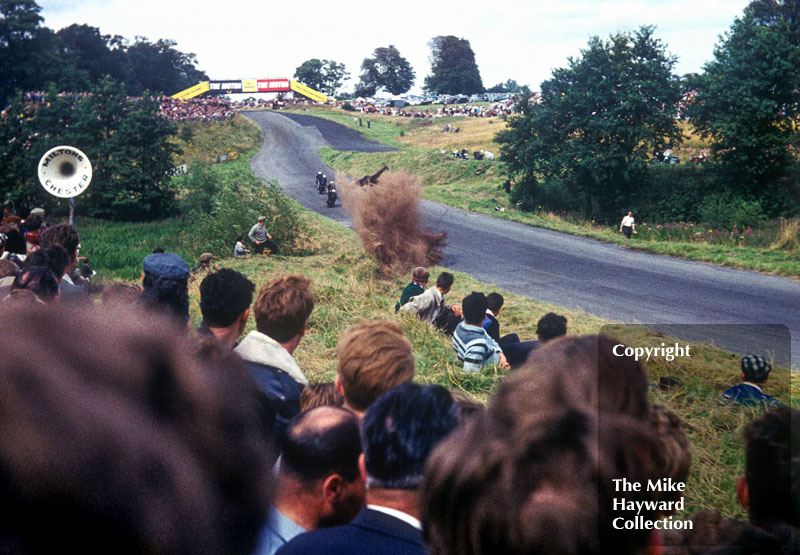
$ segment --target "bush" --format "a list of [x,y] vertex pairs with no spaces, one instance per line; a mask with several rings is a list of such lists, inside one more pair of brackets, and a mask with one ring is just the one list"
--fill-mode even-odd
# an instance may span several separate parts
[[212,199],[217,190],[217,182],[219,177],[210,164],[203,162],[195,162],[185,176],[174,179],[179,191],[181,213],[198,212],[204,214],[210,213],[212,207]]
[[346,111],[354,112],[357,110],[356,109],[350,102],[346,102],[342,105],[342,109]]
[[706,197],[698,208],[699,217],[704,222],[708,223],[711,227],[731,230],[735,228],[742,230],[748,227],[757,228],[765,219],[765,215],[759,203],[755,201],[747,201],[737,197],[724,194],[713,194]]

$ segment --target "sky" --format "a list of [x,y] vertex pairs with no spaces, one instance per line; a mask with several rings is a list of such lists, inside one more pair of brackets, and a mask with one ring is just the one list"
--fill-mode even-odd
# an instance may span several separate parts
[[378,47],[395,45],[416,71],[416,83],[411,93],[419,93],[430,67],[428,42],[437,35],[452,35],[469,40],[486,88],[511,78],[537,91],[541,82],[551,76],[552,69],[566,66],[570,57],[578,57],[591,36],[608,37],[612,33],[633,31],[643,25],[656,25],[656,37],[666,44],[668,52],[677,57],[676,74],[701,71],[704,63],[712,59],[714,46],[750,1],[746,0],[503,0],[462,1],[382,0],[349,0],[344,2],[221,0],[38,0],[45,25],[55,31],[74,23],[97,26],[103,34],[120,35],[132,41],[139,35],[154,41],[162,38],[175,40],[179,50],[196,54],[198,65],[212,79],[291,78],[299,65],[312,57],[344,63],[351,76],[341,90],[352,91],[360,73],[360,63]]

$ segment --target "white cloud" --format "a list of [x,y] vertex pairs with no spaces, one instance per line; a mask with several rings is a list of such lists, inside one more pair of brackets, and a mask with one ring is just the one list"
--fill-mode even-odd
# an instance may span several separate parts
[[358,78],[360,62],[377,47],[394,44],[415,69],[419,87],[430,70],[428,41],[434,36],[451,34],[470,40],[486,87],[511,78],[534,87],[549,76],[552,68],[565,66],[568,56],[577,56],[591,35],[605,36],[618,31],[630,31],[642,25],[657,25],[656,35],[666,43],[670,52],[679,57],[677,72],[699,71],[705,61],[711,59],[715,42],[747,5],[748,0],[606,0],[598,1],[506,0],[478,3],[439,2],[408,0],[398,3],[357,0],[343,3],[324,2],[254,2],[250,0],[207,1],[169,0],[39,0],[46,25],[56,30],[75,22],[99,27],[104,34],[121,35],[132,40],[137,35],[176,40],[179,50],[196,53],[200,68],[214,78],[291,77],[296,67],[308,58],[328,58],[345,64],[354,81]]

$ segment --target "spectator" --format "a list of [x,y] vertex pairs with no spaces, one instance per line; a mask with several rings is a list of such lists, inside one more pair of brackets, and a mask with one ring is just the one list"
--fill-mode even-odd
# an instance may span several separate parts
[[367,480],[366,508],[348,525],[320,530],[298,536],[278,551],[281,555],[324,553],[331,555],[348,554],[399,554],[410,555],[427,553],[422,542],[420,515],[420,486],[425,465],[431,450],[457,426],[458,410],[447,390],[437,385],[422,385],[407,383],[393,389],[382,396],[367,411],[363,422],[362,441],[364,452],[358,463]]
[[59,301],[59,291],[58,282],[50,269],[44,266],[29,266],[22,270],[17,276],[11,286],[9,293],[9,297],[13,297],[18,290],[28,290],[32,292],[40,302],[48,304],[57,304]]
[[289,420],[300,412],[299,402],[300,392],[309,382],[292,356],[305,333],[308,320],[314,307],[314,300],[310,290],[310,281],[301,275],[287,275],[275,278],[261,287],[254,305],[256,328],[247,335],[235,349],[245,362],[245,366],[270,400],[276,416],[276,437],[279,437]]
[[454,280],[453,273],[443,272],[438,276],[435,286],[429,288],[421,294],[410,298],[408,302],[400,307],[400,312],[415,314],[422,320],[448,333],[452,334],[461,316],[461,310],[456,304],[446,308],[444,296],[451,290]]
[[541,343],[544,343],[558,337],[565,335],[567,331],[567,321],[566,317],[550,312],[545,315],[538,321],[536,333],[538,338]]
[[234,258],[242,258],[249,254],[250,250],[245,247],[244,242],[244,237],[240,235],[237,237],[236,244],[234,248]]
[[387,321],[373,320],[362,322],[348,329],[339,340],[337,348],[337,375],[334,382],[336,388],[343,398],[345,407],[362,417],[369,406],[387,391],[400,384],[412,381],[415,373],[415,362],[410,344],[397,324]]
[[79,312],[56,307],[30,307],[0,311],[0,374],[2,426],[0,430],[0,457],[3,461],[4,519],[0,541],[0,551],[18,553],[54,553],[62,550],[87,553],[140,553],[251,554],[271,499],[272,479],[268,437],[252,407],[240,401],[255,389],[235,355],[211,364],[194,357],[191,346],[158,317],[145,320],[123,319],[88,306]]
[[[202,253],[199,258],[198,262],[191,268],[191,273],[206,272],[211,266],[211,262],[214,256],[210,253]],[[216,264],[213,267],[214,271],[219,269]]]
[[198,329],[198,333],[215,337],[225,348],[233,349],[237,340],[244,330],[248,320],[250,307],[255,289],[254,284],[244,275],[231,269],[224,268],[206,276],[200,284],[200,307],[203,319]]
[[502,295],[493,291],[487,297],[487,310],[482,325],[492,339],[500,345],[508,362],[511,367],[515,367],[520,365],[525,362],[529,354],[539,346],[539,342],[531,341],[521,342],[517,334],[510,334],[500,337],[500,329],[497,317],[503,309],[504,305],[504,299]]
[[21,266],[25,259],[27,254],[26,243],[23,235],[14,225],[4,225],[0,227],[0,234],[4,235],[3,248],[0,248],[0,259],[6,259],[10,260],[19,266]]
[[70,262],[70,258],[65,249],[56,243],[45,248],[41,248],[31,253],[26,259],[22,267],[43,266],[48,267],[56,278],[56,281],[60,283]]
[[756,355],[750,355],[741,358],[741,376],[742,382],[725,390],[722,394],[723,401],[735,403],[746,406],[761,406],[776,407],[785,405],[776,398],[763,392],[762,388],[768,377],[772,367],[763,357]]
[[40,248],[46,248],[52,245],[59,245],[66,249],[69,257],[69,263],[65,270],[64,275],[60,279],[59,289],[64,302],[87,302],[89,299],[88,291],[79,285],[76,285],[70,277],[71,271],[78,266],[78,255],[80,247],[80,240],[76,230],[72,225],[62,224],[47,228],[41,235],[39,243]]
[[304,532],[348,523],[364,507],[365,485],[358,462],[362,452],[358,419],[348,410],[332,407],[320,407],[303,412],[291,420],[282,439],[275,500],[262,534],[257,555],[270,555],[294,537]]
[[150,311],[171,316],[179,328],[188,331],[189,318],[188,280],[190,273],[189,265],[176,253],[154,253],[145,257],[143,261],[143,277],[142,282],[143,290],[138,300],[139,305]]
[[456,328],[452,338],[452,343],[458,358],[463,364],[463,371],[468,372],[479,372],[486,364],[498,365],[502,368],[510,368],[501,348],[488,334],[481,326],[487,309],[487,299],[483,293],[473,292],[462,300],[464,319]]
[[272,235],[266,230],[265,226],[266,216],[259,216],[256,224],[253,225],[248,235],[249,238],[254,244],[253,250],[255,254],[263,254],[267,255],[272,254],[278,254],[278,247],[272,240]]
[[423,267],[415,267],[412,272],[412,277],[411,281],[404,289],[401,295],[400,301],[395,306],[395,312],[398,312],[401,306],[405,305],[409,300],[412,297],[422,294],[429,280],[429,271]]
[[300,397],[300,407],[302,411],[323,406],[344,407],[344,398],[337,390],[333,382],[327,382],[325,383],[309,384],[302,391]]

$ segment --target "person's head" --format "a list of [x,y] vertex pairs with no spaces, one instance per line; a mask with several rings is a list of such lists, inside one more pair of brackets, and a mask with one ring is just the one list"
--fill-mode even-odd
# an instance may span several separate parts
[[77,259],[80,242],[79,236],[76,229],[71,225],[65,224],[49,227],[42,232],[39,238],[39,247],[43,249],[55,244],[59,245],[65,248],[71,260],[73,266],[77,263]]
[[291,500],[278,499],[294,505],[293,509],[305,512],[315,528],[347,523],[363,508],[365,489],[364,480],[359,469],[358,461],[362,451],[358,418],[350,410],[334,407],[319,407],[302,412],[290,421],[281,440],[281,454],[279,476],[279,490],[286,488]]
[[742,378],[746,381],[753,383],[762,383],[766,381],[771,370],[771,365],[764,357],[757,355],[750,355],[742,358],[741,363]]
[[244,241],[244,237],[242,235],[238,235],[236,239],[237,242],[242,243]]
[[89,552],[212,553],[252,553],[271,497],[273,463],[268,436],[253,405],[241,401],[258,393],[235,354],[213,362],[198,359],[191,345],[159,318],[124,318],[90,307],[78,312],[36,306],[0,312],[0,386],[5,394],[0,397],[3,425],[0,429],[0,457],[3,461],[2,487],[7,505],[18,509],[3,520],[0,544],[20,553],[52,552],[61,549]]
[[262,215],[257,218],[257,221],[258,225],[264,225],[266,220],[266,217]]
[[629,216],[633,216],[633,212],[632,211],[628,211],[627,215]]
[[231,269],[224,268],[206,276],[200,284],[200,307],[204,322],[210,328],[227,328],[236,324],[240,333],[244,330],[255,290],[254,284],[245,276],[241,273]]
[[800,442],[796,433],[800,428],[800,411],[786,407],[771,410],[751,422],[744,431],[745,449],[745,476],[739,479],[737,486],[737,494],[740,502],[749,512],[750,521],[756,525],[763,525],[769,522],[783,522],[795,527],[800,526]]
[[344,398],[337,390],[333,382],[310,384],[303,388],[301,392],[299,401],[301,411],[324,406],[342,407],[344,403]]
[[491,311],[495,315],[499,314],[504,304],[504,297],[500,294],[496,292],[493,292],[487,295],[487,309]]
[[[496,426],[488,414],[481,415],[461,426],[435,449],[427,465],[420,504],[425,540],[432,555],[465,555],[473,553],[535,553],[561,555],[614,553],[639,555],[649,539],[649,531],[614,530],[613,519],[623,514],[613,510],[613,498],[618,497],[612,479],[624,477],[635,482],[646,482],[648,468],[642,464],[653,448],[649,432],[639,423],[627,417],[599,416],[594,412],[560,407],[543,398],[549,410],[519,420],[511,429]],[[646,492],[625,492],[627,500],[649,500]],[[654,512],[645,508],[642,512],[645,519],[655,518]]]
[[393,322],[378,320],[361,321],[350,328],[340,337],[337,347],[337,375],[335,383],[343,396],[347,407],[357,412],[362,413],[385,392],[400,384],[411,381],[415,373],[415,362],[410,343],[404,335],[399,325]]
[[23,267],[42,266],[48,267],[56,278],[56,280],[60,282],[71,262],[70,257],[65,248],[58,244],[53,244],[45,248],[42,248],[30,254],[23,263]]
[[566,317],[550,312],[546,314],[538,321],[536,333],[538,338],[543,342],[565,335],[567,331],[567,321]]
[[452,273],[446,272],[441,272],[437,278],[436,282],[436,286],[443,295],[450,291],[454,282],[454,277]]
[[0,278],[11,277],[15,277],[19,274],[20,268],[13,262],[9,260],[4,259],[0,259]]
[[417,490],[421,484],[426,461],[432,449],[458,425],[458,408],[449,392],[439,385],[424,385],[406,383],[387,392],[367,409],[362,425],[362,442],[364,449],[364,468],[367,475],[368,488],[407,490]]
[[27,247],[24,236],[17,228],[16,226],[10,225],[0,226],[0,233],[6,236],[5,245],[5,251],[16,254],[25,255],[27,250]]
[[31,266],[23,269],[16,277],[11,287],[11,292],[22,289],[29,290],[34,293],[39,300],[50,305],[59,301],[59,286],[55,276],[49,268],[45,266]]
[[462,299],[462,310],[465,322],[468,324],[480,326],[485,316],[487,307],[487,297],[482,293],[473,291],[473,292]]
[[314,308],[314,299],[310,289],[310,279],[300,275],[291,274],[272,279],[261,287],[253,307],[257,330],[282,344],[290,342],[294,340],[298,341],[305,333],[307,322]]
[[208,267],[210,264],[212,260],[213,256],[211,253],[202,253],[199,258],[199,262],[203,264],[204,266]]
[[412,281],[424,287],[428,283],[430,274],[426,268],[420,266],[414,268],[412,272]]
[[[649,417],[649,423],[658,447],[656,455],[653,460],[654,466],[653,472],[656,479],[670,478],[675,482],[686,482],[691,464],[691,453],[683,422],[679,417],[663,405],[652,405]],[[662,498],[667,501],[678,500],[683,494],[679,492],[673,492],[666,491]]]
[[137,285],[121,281],[117,281],[106,285],[103,289],[101,296],[101,302],[104,307],[117,308],[130,308],[135,304],[142,291],[141,287]]
[[178,326],[186,327],[189,317],[188,278],[191,272],[188,265],[179,255],[172,253],[154,253],[144,258],[143,265],[143,290],[137,302],[150,312],[158,312],[173,317]]

